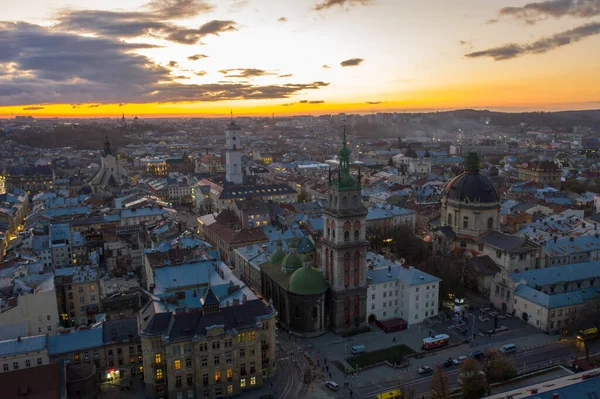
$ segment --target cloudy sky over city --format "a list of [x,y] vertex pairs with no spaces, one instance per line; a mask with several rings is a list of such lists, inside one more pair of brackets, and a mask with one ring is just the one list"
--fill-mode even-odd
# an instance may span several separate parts
[[153,115],[226,115],[232,109],[238,114],[288,115],[308,113],[406,111],[463,108],[484,108],[511,110],[600,109],[600,0],[495,1],[465,0],[110,0],[29,0],[4,7],[0,19],[0,116],[25,113],[38,116]]

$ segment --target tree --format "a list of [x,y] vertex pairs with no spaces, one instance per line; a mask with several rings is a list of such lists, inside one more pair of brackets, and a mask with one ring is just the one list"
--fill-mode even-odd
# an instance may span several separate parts
[[417,399],[417,396],[416,389],[413,385],[401,384],[399,388],[402,393],[402,399]]
[[478,399],[486,395],[487,389],[485,376],[480,364],[475,359],[465,359],[461,364],[459,371],[459,382],[460,382],[464,399]]
[[450,399],[450,387],[447,374],[443,366],[437,366],[434,370],[434,372],[430,389],[433,399]]
[[487,395],[491,395],[491,385],[496,382],[501,382],[515,377],[517,373],[514,365],[505,354],[497,351],[487,351],[481,362],[481,368],[484,373]]
[[303,188],[302,188],[298,195],[298,202],[303,202],[310,201],[311,199],[311,195]]

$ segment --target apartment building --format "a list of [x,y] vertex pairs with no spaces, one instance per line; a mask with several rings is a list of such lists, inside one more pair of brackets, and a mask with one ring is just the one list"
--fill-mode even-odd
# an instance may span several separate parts
[[100,313],[101,307],[99,285],[97,269],[87,266],[68,267],[56,269],[55,274],[58,306],[63,323],[70,326],[86,325],[95,320],[95,314]]

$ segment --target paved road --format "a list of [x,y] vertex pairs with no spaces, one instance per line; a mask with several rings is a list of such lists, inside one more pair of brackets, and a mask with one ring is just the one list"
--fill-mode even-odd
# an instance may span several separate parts
[[[519,372],[530,369],[536,366],[548,365],[550,362],[557,363],[564,360],[572,359],[574,355],[573,343],[568,341],[563,341],[530,350],[519,352],[511,356]],[[423,376],[413,371],[405,374],[401,374],[397,381],[384,382],[362,387],[355,389],[355,398],[374,398],[378,392],[394,389],[401,386],[413,386],[417,394],[427,396],[430,388],[432,375]],[[453,367],[445,370],[447,370],[449,382],[453,388],[458,387],[458,367]]]

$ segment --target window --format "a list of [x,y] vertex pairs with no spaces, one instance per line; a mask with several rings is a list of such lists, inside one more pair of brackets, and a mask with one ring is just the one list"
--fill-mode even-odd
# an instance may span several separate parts
[[232,358],[231,354],[227,354],[226,357],[226,362],[227,364],[231,364],[232,362]]
[[213,342],[212,343],[212,348],[213,350],[221,348],[220,347],[220,341],[215,341]]
[[232,369],[227,369],[226,372],[226,377],[229,382],[232,378]]
[[250,381],[250,385],[252,386],[256,385],[256,377],[251,377]]
[[227,388],[227,393],[229,394],[233,393],[233,385],[228,385]]
[[488,217],[487,224],[487,229],[493,229],[493,227],[494,221],[492,217],[490,217],[489,219]]
[[182,377],[179,375],[177,375],[176,378],[176,387],[181,387],[182,385]]
[[215,382],[219,384],[221,377],[220,371],[215,371],[215,376],[214,374]]
[[210,395],[210,390],[205,390],[203,396],[204,394],[204,397],[208,398]]
[[190,358],[186,358],[185,361],[185,367],[187,368],[191,368],[192,366],[192,359]]
[[[155,363],[159,364],[160,363],[162,362],[162,358],[160,353],[156,353],[155,356]],[[110,350],[109,353],[109,355],[112,355],[112,350]]]
[[[184,344],[184,353],[188,353],[192,351],[192,344]],[[138,351],[140,351],[139,349]]]
[[242,388],[246,387],[246,380],[247,379],[243,378],[241,379],[240,380],[240,387]]
[[174,361],[174,366],[175,370],[180,370],[181,368],[181,360],[178,359]]
[[37,358],[37,365],[42,365],[43,363],[42,358]]
[[30,366],[31,368],[31,362],[29,359],[25,361],[25,367],[29,368]]
[[157,380],[161,380],[163,377],[163,369],[161,368],[157,368],[155,374],[155,379]]
[[9,371],[9,366],[6,362],[3,366],[3,370],[5,371]]
[[17,362],[13,362],[13,370],[18,370],[19,368],[19,363]]
[[469,220],[468,216],[464,216],[463,219],[463,228],[468,228],[469,226]]
[[79,353],[75,353],[74,356],[74,361],[76,362],[80,360],[80,356]]
[[208,360],[207,358],[203,358],[201,361],[201,364],[203,368],[206,368],[208,365]]
[[89,360],[89,352],[84,352],[84,360]]
[[194,391],[192,390],[188,390],[188,398],[194,398]]
[[50,332],[52,331],[52,326],[48,325],[50,326],[47,326],[47,331]]
[[239,356],[240,358],[244,358],[245,356],[245,350],[244,348],[240,348],[239,351]]
[[202,378],[203,378],[203,385],[207,386],[209,382],[208,381],[208,375],[209,374],[205,373]]
[[93,355],[94,359],[97,359],[99,356],[98,350],[94,350]]
[[215,356],[214,359],[214,365],[219,365],[220,363],[220,358],[219,356]]

